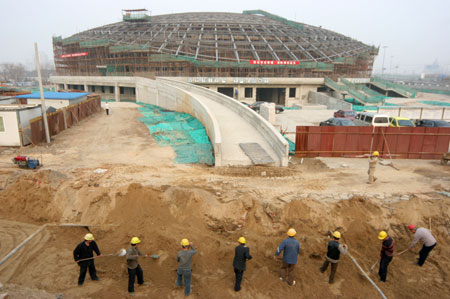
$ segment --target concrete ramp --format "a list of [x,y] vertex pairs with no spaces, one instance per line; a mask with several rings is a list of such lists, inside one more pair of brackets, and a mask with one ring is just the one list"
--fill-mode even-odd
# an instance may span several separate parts
[[240,143],[240,147],[249,158],[250,158],[254,165],[263,165],[270,164],[274,162],[275,162],[267,153],[258,143]]

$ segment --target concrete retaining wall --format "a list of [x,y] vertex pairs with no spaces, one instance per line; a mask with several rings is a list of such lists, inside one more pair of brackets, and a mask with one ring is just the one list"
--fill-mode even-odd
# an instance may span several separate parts
[[378,108],[378,113],[383,114],[394,117],[405,117],[413,119],[435,119],[450,120],[450,108],[440,108],[418,107],[396,107],[388,108],[384,107],[382,108]]
[[222,94],[215,92],[203,87],[170,79],[163,79],[159,78],[157,81],[172,83],[171,85],[176,85],[181,87],[186,90],[201,94],[217,102],[242,116],[253,125],[252,126],[260,132],[272,146],[280,162],[280,166],[288,166],[288,155],[289,147],[288,143],[274,127],[257,113],[252,110],[247,108],[236,100]]
[[321,93],[310,91],[308,95],[308,102],[316,104],[325,105],[327,106],[327,109],[334,110],[351,110],[353,105],[342,100],[337,99]]

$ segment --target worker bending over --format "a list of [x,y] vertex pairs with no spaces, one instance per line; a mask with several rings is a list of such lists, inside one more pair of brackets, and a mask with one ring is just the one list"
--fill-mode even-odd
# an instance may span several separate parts
[[418,260],[417,265],[421,266],[423,265],[432,249],[437,245],[436,240],[428,229],[422,227],[417,229],[415,225],[409,225],[408,228],[413,234],[414,232],[414,237],[413,241],[408,249],[408,250],[412,250],[419,241],[423,242],[423,246],[419,253],[419,257]]

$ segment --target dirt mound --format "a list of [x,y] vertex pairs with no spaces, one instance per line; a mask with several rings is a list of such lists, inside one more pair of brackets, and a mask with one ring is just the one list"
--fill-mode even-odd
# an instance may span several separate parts
[[67,177],[63,174],[47,170],[31,172],[21,176],[14,182],[8,185],[0,195],[0,213],[9,215],[10,219],[43,223],[51,222],[59,220],[60,216],[60,210],[52,208],[55,194],[60,183]]
[[[404,228],[410,223],[426,226],[432,216],[433,232],[439,244],[425,265],[419,269],[411,263],[416,259],[413,253],[407,253],[394,259],[389,269],[388,282],[382,285],[382,289],[389,298],[404,298],[405,293],[415,297],[449,294],[450,284],[448,279],[450,260],[449,239],[450,227],[447,216],[450,212],[449,200],[427,200],[416,197],[388,205],[379,203],[367,197],[358,197],[333,203],[307,199],[292,200],[288,203],[258,199],[251,195],[230,201],[225,201],[213,192],[196,187],[176,186],[156,187],[133,183],[128,186],[86,198],[84,208],[79,211],[88,218],[96,219],[98,224],[90,226],[103,253],[115,253],[121,248],[127,248],[131,237],[138,236],[142,239],[141,250],[146,253],[161,255],[158,260],[142,258],[140,262],[150,286],[137,288],[137,296],[152,298],[179,298],[183,292],[174,287],[176,256],[181,238],[190,238],[198,250],[198,255],[194,257],[193,288],[193,298],[298,298],[300,292],[306,298],[344,297],[349,298],[361,297],[376,298],[376,292],[346,256],[340,262],[335,285],[327,285],[327,274],[321,274],[318,269],[323,261],[330,230],[340,230],[353,255],[366,271],[379,257],[380,243],[377,238],[379,230],[386,230],[395,240],[396,252],[405,249],[411,240],[411,234]],[[16,266],[7,273],[0,271],[0,278],[7,278],[8,283],[20,284],[54,293],[63,293],[64,298],[122,298],[126,296],[127,274],[124,258],[118,257],[97,258],[96,263],[101,282],[93,282],[88,279],[82,288],[76,287],[78,269],[72,258],[72,251],[88,230],[81,228],[49,228],[36,242],[32,251],[24,252],[13,261]],[[296,287],[289,287],[278,279],[280,262],[272,259],[275,249],[284,238],[288,227],[296,227],[302,248],[299,263],[295,271],[297,282]],[[242,235],[246,237],[254,259],[250,261],[244,276],[243,289],[238,295],[232,291],[234,275],[231,266],[237,239]],[[49,207],[50,203],[37,196],[47,197],[48,193],[39,193],[34,198]],[[35,182],[32,178],[22,178],[21,182]],[[376,270],[371,277],[376,281]],[[108,207],[103,210],[94,207]]]
[[301,173],[299,170],[287,168],[280,168],[261,166],[231,166],[227,167],[215,168],[211,170],[211,173],[219,175],[237,177],[262,177],[260,176],[267,177],[285,177],[290,176]]

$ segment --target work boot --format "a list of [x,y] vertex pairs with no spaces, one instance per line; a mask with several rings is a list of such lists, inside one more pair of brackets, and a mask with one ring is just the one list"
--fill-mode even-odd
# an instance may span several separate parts
[[129,295],[133,297],[135,294],[134,292],[129,292]]
[[101,280],[97,277],[91,279],[94,281],[98,281]]

